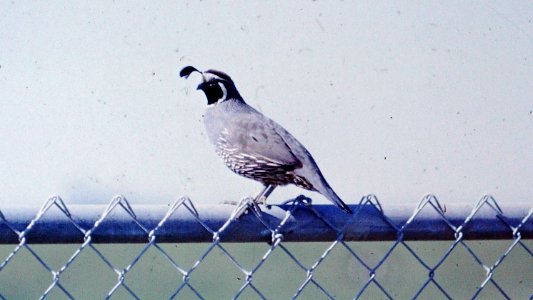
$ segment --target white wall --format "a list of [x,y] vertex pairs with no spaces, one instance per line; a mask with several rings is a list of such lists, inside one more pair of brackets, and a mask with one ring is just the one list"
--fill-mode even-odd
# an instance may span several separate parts
[[[308,147],[331,184],[348,203],[356,203],[362,194],[375,193],[383,203],[403,202],[416,203],[424,193],[433,192],[444,202],[475,202],[483,193],[491,193],[501,202],[530,201],[533,194],[533,23],[533,4],[529,1],[418,3],[309,2],[268,4],[246,2],[218,3],[189,1],[184,4],[118,1],[112,4],[81,3],[68,1],[24,3],[1,1],[0,8],[0,204],[41,204],[49,194],[59,194],[70,203],[103,203],[120,192],[136,203],[167,203],[182,195],[189,195],[197,204],[239,199],[255,193],[261,185],[229,173],[206,140],[201,117],[206,102],[202,93],[195,91],[197,77],[186,81],[176,75],[181,67],[191,64],[202,69],[217,68],[230,73],[247,102],[282,124]],[[296,188],[282,188],[272,195],[273,204],[302,192]],[[316,194],[316,202],[325,201]]]

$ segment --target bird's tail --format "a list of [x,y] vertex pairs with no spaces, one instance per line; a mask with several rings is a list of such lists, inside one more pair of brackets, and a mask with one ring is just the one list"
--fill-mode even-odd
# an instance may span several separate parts
[[333,189],[328,186],[326,190],[327,190],[327,194],[324,195],[327,197],[327,198],[341,209],[347,213],[349,214],[353,214],[353,212],[340,198],[333,190]]

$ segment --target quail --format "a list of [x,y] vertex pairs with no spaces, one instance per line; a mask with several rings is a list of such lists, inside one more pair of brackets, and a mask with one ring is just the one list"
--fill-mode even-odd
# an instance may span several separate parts
[[297,139],[281,126],[246,103],[238,91],[233,81],[226,73],[212,69],[202,72],[191,66],[186,66],[180,72],[180,76],[187,78],[191,73],[196,72],[200,73],[203,81],[197,86],[197,90],[203,90],[207,99],[207,107],[204,114],[204,123],[209,140],[215,147],[216,152],[224,161],[225,165],[235,173],[262,183],[264,187],[254,200],[257,204],[266,204],[266,199],[277,186],[292,184],[304,189],[319,192],[345,212],[352,215],[352,210],[343,202],[326,181],[310,153]]

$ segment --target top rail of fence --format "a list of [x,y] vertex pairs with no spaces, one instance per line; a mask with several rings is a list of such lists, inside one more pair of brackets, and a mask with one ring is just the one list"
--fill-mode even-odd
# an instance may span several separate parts
[[349,215],[331,205],[316,205],[303,201],[293,201],[283,205],[263,207],[260,213],[251,209],[237,218],[235,205],[195,205],[188,197],[181,198],[171,205],[132,205],[123,196],[117,196],[107,205],[66,205],[59,196],[50,197],[42,207],[18,206],[0,208],[0,244],[19,244],[23,238],[25,243],[82,243],[90,238],[92,243],[145,243],[152,239],[159,243],[182,243],[213,242],[213,238],[225,242],[268,242],[274,239],[273,235],[281,236],[285,242],[308,242],[341,240],[348,241],[444,240],[469,239],[473,240],[508,239],[514,238],[533,239],[533,205],[514,205],[501,208],[494,198],[486,195],[472,205],[443,205],[432,195],[427,195],[415,206],[381,205],[373,195],[367,195],[356,205],[351,205],[355,214]]

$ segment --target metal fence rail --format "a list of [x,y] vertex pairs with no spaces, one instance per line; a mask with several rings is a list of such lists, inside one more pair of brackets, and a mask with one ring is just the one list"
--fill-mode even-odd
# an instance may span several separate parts
[[[508,207],[503,211],[492,196],[483,196],[473,207],[441,205],[433,195],[424,196],[415,209],[404,207],[382,207],[374,195],[362,197],[361,203],[352,206],[355,215],[348,215],[331,205],[310,205],[309,199],[299,198],[283,205],[267,207],[258,212],[244,202],[237,206],[229,205],[196,206],[187,198],[181,198],[170,206],[146,205],[132,205],[122,196],[115,197],[107,206],[91,205],[66,205],[59,196],[52,197],[39,209],[27,207],[7,207],[0,210],[0,244],[16,244],[0,264],[0,277],[22,250],[26,250],[49,274],[51,282],[39,298],[44,299],[54,292],[64,298],[76,298],[63,283],[62,277],[83,252],[91,251],[117,275],[117,280],[107,293],[106,298],[112,298],[120,289],[135,300],[141,298],[127,280],[128,274],[148,251],[156,251],[164,257],[167,263],[180,274],[181,278],[167,298],[178,298],[186,293],[204,299],[202,294],[191,281],[191,277],[202,263],[216,250],[242,272],[243,282],[231,297],[247,299],[250,294],[259,299],[267,299],[254,277],[275,251],[283,253],[306,275],[294,291],[292,298],[298,298],[306,289],[315,288],[319,294],[318,298],[336,299],[336,293],[314,278],[315,272],[334,250],[340,247],[346,250],[351,258],[359,263],[366,272],[362,285],[356,288],[346,287],[351,290],[350,298],[360,298],[370,289],[378,289],[382,298],[394,299],[394,295],[381,283],[382,279],[378,274],[383,265],[400,246],[407,250],[428,274],[410,298],[418,298],[430,288],[442,298],[453,299],[450,293],[435,276],[439,268],[457,248],[462,248],[484,271],[484,276],[471,296],[476,299],[487,286],[509,300],[512,294],[492,277],[513,249],[522,249],[525,254],[523,263],[533,271],[533,252],[525,240],[533,238],[533,209],[531,205]],[[139,243],[144,245],[125,267],[116,266],[96,245],[101,243]],[[228,248],[227,243],[244,243],[267,242],[268,246],[262,257],[250,266],[245,266]],[[59,267],[50,265],[34,248],[40,244],[81,244]],[[192,265],[184,266],[164,247],[163,243],[209,243],[208,247],[197,253],[197,258]],[[495,261],[485,262],[467,242],[467,240],[510,240]],[[325,250],[310,264],[306,264],[287,246],[290,242],[330,242]],[[350,241],[392,241],[383,255],[375,262],[368,262]],[[407,241],[449,241],[445,251],[430,263]],[[533,278],[527,277],[520,287],[533,296]],[[7,291],[0,280],[0,299],[7,299]]]

